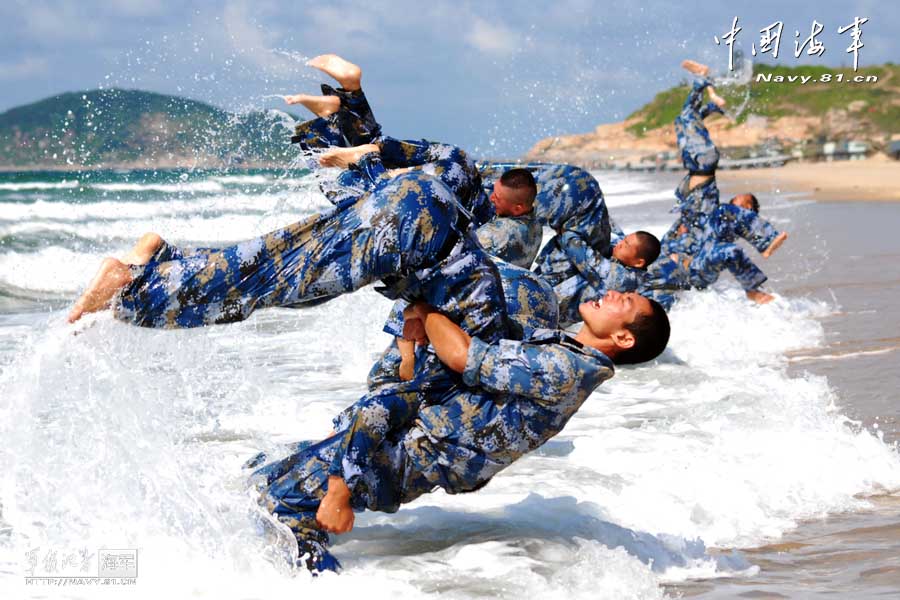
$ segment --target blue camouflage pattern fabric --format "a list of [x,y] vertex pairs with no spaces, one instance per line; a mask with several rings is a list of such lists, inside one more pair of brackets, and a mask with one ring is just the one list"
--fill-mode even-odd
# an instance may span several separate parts
[[553,288],[559,302],[560,320],[560,327],[566,327],[580,321],[579,307],[582,303],[602,298],[610,290],[626,293],[635,292],[645,295],[647,271],[627,266],[614,259],[601,258],[597,271],[602,277],[600,286],[591,285],[580,273],[576,273],[556,284]]
[[713,142],[703,121],[708,115],[716,112],[722,114],[722,110],[712,102],[703,104],[704,90],[711,85],[711,80],[701,77],[695,80],[679,114],[675,120],[675,128],[677,143],[685,169],[692,173],[701,173],[712,174],[716,169],[720,158],[718,150]]
[[692,257],[685,255],[677,255],[678,261],[668,256],[662,256],[649,267],[647,277],[644,295],[656,300],[668,310],[674,303],[679,292],[692,288],[703,289],[715,283],[723,271],[729,271],[745,291],[758,289],[767,279],[763,272],[756,266],[741,247],[733,243],[721,242],[711,242],[703,245],[700,251]]
[[[447,311],[472,335],[490,332],[489,338],[505,327],[499,284],[495,268],[485,254],[470,238],[460,235],[457,226],[457,203],[452,193],[439,181],[423,173],[406,173],[382,182],[379,188],[358,199],[257,238],[221,249],[207,249],[174,257],[163,253],[146,264],[132,266],[132,281],[122,289],[112,303],[115,318],[139,326],[162,328],[185,328],[245,320],[254,310],[273,306],[300,307],[322,302],[380,279],[386,284],[383,293],[393,298],[422,299]],[[449,261],[454,263],[454,280],[437,276]],[[470,303],[448,302],[458,296],[470,299]]]
[[728,270],[740,284],[745,291],[757,289],[768,279],[763,273],[752,261],[747,255],[743,248],[733,243],[719,243],[706,244],[693,258],[690,263],[691,282],[693,286],[701,289],[713,284],[718,278],[722,271]]
[[[677,230],[680,225],[695,229],[703,229],[705,217],[719,205],[719,192],[714,175],[720,158],[718,149],[713,142],[703,120],[710,114],[717,112],[721,114],[722,110],[712,102],[703,104],[704,89],[712,84],[707,78],[698,78],[694,82],[680,113],[675,120],[677,144],[681,154],[683,165],[688,172],[676,189],[676,204],[673,210],[681,213],[673,228]],[[705,174],[713,176],[691,189],[690,180],[693,174]]]
[[340,103],[338,111],[326,117],[320,117],[297,124],[291,140],[305,150],[322,149],[329,147],[351,147],[374,142],[381,136],[381,127],[376,120],[364,92],[360,90],[349,91],[342,88],[336,89],[326,84],[321,84],[322,95],[339,97]]
[[705,228],[708,215],[714,211],[720,204],[720,195],[715,177],[709,178],[694,187],[689,188],[691,175],[686,175],[675,190],[676,202],[673,212],[679,212],[678,217],[669,232],[676,231],[683,223],[686,228],[697,231],[701,231]]
[[733,243],[740,237],[746,240],[760,252],[764,251],[778,235],[778,231],[766,220],[753,211],[730,203],[717,206],[702,222],[702,227],[686,227],[687,233],[678,234],[678,227],[681,221],[677,221],[661,240],[663,254],[679,253],[696,255],[707,241]]
[[475,234],[482,247],[491,255],[525,269],[530,269],[538,253],[542,237],[542,225],[532,212],[519,216],[496,217],[483,225],[476,230]]
[[439,487],[450,493],[474,492],[511,463],[558,433],[595,388],[615,373],[611,360],[600,352],[583,346],[560,331],[537,330],[525,341],[503,340],[490,344],[472,338],[461,386],[454,390],[432,396],[410,408],[405,402],[411,395],[383,396],[374,406],[364,401],[353,411],[353,423],[367,423],[349,435],[343,431],[319,444],[301,445],[298,452],[256,471],[252,478],[260,493],[260,504],[294,531],[302,555],[313,557],[304,563],[313,569],[334,568],[338,563],[327,551],[328,537],[315,524],[315,513],[327,487],[327,476],[340,474],[351,487],[351,507],[393,513],[399,506]]
[[[523,339],[538,329],[554,329],[559,326],[560,316],[558,304],[553,290],[546,281],[530,271],[499,260],[493,260],[500,277],[507,314],[507,337],[514,339]],[[399,370],[401,359],[396,339],[402,337],[403,323],[403,309],[407,306],[407,302],[397,302],[383,330],[393,336],[392,341],[370,370],[367,381],[370,390],[383,385],[392,385],[400,383]],[[416,363],[437,358],[425,347],[416,347]],[[430,385],[434,386],[434,380],[446,371],[439,362],[431,364],[437,366],[439,373],[432,375]],[[429,378],[416,378],[422,381]]]
[[297,125],[292,141],[299,143],[305,149],[326,149],[330,147],[351,147],[371,143],[379,144],[383,169],[379,172],[355,165],[341,173],[335,182],[323,183],[322,189],[328,199],[334,203],[355,199],[374,188],[379,178],[390,177],[384,170],[395,169],[411,169],[420,170],[441,180],[443,184],[450,188],[461,202],[466,217],[475,228],[494,218],[494,208],[482,190],[480,175],[475,164],[460,147],[424,140],[402,140],[382,135],[382,128],[377,122],[366,97],[362,89],[350,92],[322,85],[323,95],[337,95],[341,102],[339,110],[328,117],[313,119]]
[[385,135],[377,143],[380,149],[378,153],[367,154],[348,169],[340,173],[334,183],[322,185],[323,193],[334,203],[357,198],[378,186],[382,181],[395,177],[398,169],[427,174],[440,180],[457,197],[463,218],[468,226],[477,227],[491,220],[495,215],[493,206],[482,190],[480,175],[465,151],[456,146],[425,140],[399,140]]
[[681,292],[692,288],[690,270],[684,265],[682,259],[674,260],[668,255],[661,254],[648,269],[645,281],[645,288],[642,295],[657,301],[667,311],[671,309],[677,299],[677,295]]
[[[561,326],[567,326],[581,320],[577,309],[581,303],[600,298],[609,290],[643,292],[645,271],[624,265],[611,258],[612,246],[624,237],[624,233],[610,218],[600,186],[594,177],[582,169],[568,165],[556,165],[531,163],[515,166],[530,169],[534,174],[539,187],[535,202],[535,213],[543,223],[557,232],[539,253],[533,270],[552,285],[559,301]],[[510,165],[506,163],[486,163],[479,166],[488,189]]]

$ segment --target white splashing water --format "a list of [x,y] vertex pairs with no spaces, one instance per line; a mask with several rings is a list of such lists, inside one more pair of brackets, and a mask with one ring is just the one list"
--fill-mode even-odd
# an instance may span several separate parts
[[[622,369],[590,399],[562,434],[494,479],[476,495],[428,495],[394,515],[362,514],[353,533],[339,538],[334,550],[345,566],[344,574],[314,579],[286,568],[291,546],[284,534],[263,525],[245,489],[241,463],[258,450],[283,451],[285,443],[327,435],[334,414],[364,393],[365,373],[388,338],[378,330],[390,303],[369,289],[310,310],[269,310],[236,325],[174,332],[130,328],[101,313],[73,328],[64,324],[61,312],[0,315],[0,468],[0,580],[13,594],[24,592],[23,557],[29,549],[139,548],[140,575],[132,592],[138,597],[242,598],[305,593],[468,597],[481,596],[661,598],[659,583],[724,576],[751,576],[757,569],[740,553],[710,553],[708,547],[739,548],[776,539],[803,519],[866,507],[866,495],[900,489],[900,461],[895,450],[841,415],[840,400],[823,377],[789,375],[784,352],[823,345],[821,318],[835,308],[801,298],[782,298],[767,306],[750,306],[730,282],[713,290],[688,293],[672,312],[673,335],[668,352],[652,367]],[[83,284],[100,257],[143,229],[172,230],[179,242],[241,239],[293,220],[324,202],[307,188],[298,194],[222,192],[193,200],[182,195],[163,201],[48,202],[73,215],[55,220],[37,203],[13,206],[22,213],[2,225],[4,235],[57,240],[35,248],[0,252],[0,283],[69,295]],[[663,191],[612,180],[603,189],[654,197]],[[93,597],[97,590],[69,588],[59,597]],[[68,233],[92,241],[97,248],[68,245]]]

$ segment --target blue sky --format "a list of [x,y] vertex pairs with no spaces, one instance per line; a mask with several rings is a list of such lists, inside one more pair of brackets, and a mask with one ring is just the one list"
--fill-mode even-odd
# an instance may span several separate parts
[[[715,2],[590,2],[579,0],[544,2],[387,2],[350,0],[306,1],[239,0],[184,2],[154,0],[4,1],[0,7],[0,111],[65,91],[117,86],[184,95],[233,110],[282,107],[280,101],[265,95],[316,91],[320,74],[303,66],[301,58],[333,50],[364,66],[364,87],[386,132],[400,137],[426,137],[455,143],[484,156],[511,156],[523,152],[543,136],[591,131],[597,124],[617,121],[684,76],[678,65],[685,56],[708,62],[721,72],[727,69],[727,49],[714,43],[713,36],[726,33],[736,15],[743,29],[736,42],[749,53],[750,43],[759,41],[758,30],[779,19],[785,24],[779,58],[762,60],[788,66],[807,63],[838,67],[852,64],[849,34],[837,35],[837,28],[851,23],[856,16],[870,18],[862,28],[861,66],[900,60],[900,2],[868,1],[801,3],[761,0],[751,4]],[[794,30],[806,37],[814,19],[824,24],[824,56],[794,59]]]

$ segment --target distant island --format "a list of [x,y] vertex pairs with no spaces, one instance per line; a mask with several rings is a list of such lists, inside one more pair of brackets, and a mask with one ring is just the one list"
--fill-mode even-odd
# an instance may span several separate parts
[[[738,161],[752,157],[773,155],[791,158],[817,158],[828,152],[850,154],[895,153],[900,135],[900,65],[888,64],[861,68],[857,71],[814,66],[786,67],[755,64],[750,85],[718,87],[732,106],[742,108],[736,122],[717,116],[708,119],[707,124],[725,159]],[[539,141],[526,155],[526,159],[556,162],[571,162],[590,167],[645,168],[681,167],[677,159],[673,121],[680,111],[690,86],[686,83],[659,93],[653,100],[627,117],[624,122],[600,125],[591,133],[555,136]],[[819,81],[826,73],[833,81]]]
[[291,115],[274,111],[257,111],[241,114],[231,113],[202,102],[180,97],[137,90],[105,89],[62,94],[0,113],[0,169],[7,170],[108,168],[163,168],[186,167],[211,168],[227,166],[285,166],[297,153],[289,144]]

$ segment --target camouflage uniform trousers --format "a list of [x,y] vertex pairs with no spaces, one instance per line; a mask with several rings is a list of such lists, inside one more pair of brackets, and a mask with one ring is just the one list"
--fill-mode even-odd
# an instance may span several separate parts
[[662,253],[667,254],[677,253],[695,255],[707,241],[733,243],[741,236],[760,252],[764,251],[778,235],[778,231],[766,220],[753,211],[729,203],[720,205],[699,221],[703,224],[686,227],[687,233],[681,234],[678,230],[682,220],[677,220],[661,241]]
[[714,112],[722,113],[721,108],[710,102],[703,106],[703,95],[705,88],[712,84],[707,78],[697,78],[694,82],[680,113],[675,120],[675,129],[678,147],[681,152],[682,159],[685,169],[692,173],[701,173],[712,174],[717,167],[719,159],[719,153],[703,121],[710,114]]
[[347,92],[322,85],[323,95],[336,95],[342,100],[339,110],[331,115],[310,120],[296,126],[293,141],[305,149],[326,149],[330,147],[350,147],[371,143],[379,144],[381,164],[379,168],[354,166],[340,173],[335,181],[321,184],[323,192],[332,203],[338,203],[351,198],[355,199],[376,187],[379,179],[389,177],[387,169],[407,169],[420,170],[441,180],[460,199],[466,218],[477,227],[494,217],[493,206],[481,190],[481,179],[474,163],[462,149],[452,145],[424,140],[400,140],[382,135],[382,131],[362,90]]
[[324,96],[337,96],[340,101],[339,110],[326,117],[322,117],[303,122],[297,125],[291,142],[298,144],[303,150],[320,149],[331,147],[351,147],[371,143],[381,136],[381,128],[376,120],[366,97],[362,90],[348,91],[341,88],[335,89],[324,83],[321,87]]
[[[468,294],[475,305],[486,306],[476,300],[483,295],[499,297],[494,269],[479,248],[470,249],[456,228],[456,199],[439,181],[421,173],[408,173],[390,180],[362,198],[255,239],[220,249],[209,249],[176,257],[163,251],[146,265],[132,266],[133,279],[114,300],[114,315],[122,321],[141,326],[164,328],[184,328],[245,320],[255,309],[275,306],[298,307],[324,301],[382,278],[388,285],[385,293],[423,299],[441,308],[453,294]],[[467,314],[455,314],[472,335],[498,328],[503,315],[473,309]],[[435,273],[446,260],[456,260],[458,276],[453,282],[443,279]],[[460,262],[459,256],[472,259]]]
[[758,289],[767,279],[763,272],[752,262],[742,248],[733,243],[714,242],[704,244],[700,251],[691,259],[689,265],[685,266],[682,260],[674,261],[668,256],[662,256],[653,263],[648,270],[645,295],[657,301],[668,310],[674,304],[678,292],[693,288],[702,289],[714,283],[723,271],[729,270],[745,291]]
[[[559,331],[534,330],[525,341],[501,340],[491,345],[472,337],[466,368],[460,385],[443,393],[428,393],[425,400],[409,404],[410,395],[386,390],[367,395],[335,422],[342,428],[334,438],[307,448],[256,473],[263,505],[293,530],[302,548],[309,548],[312,540],[323,556],[327,537],[315,527],[314,513],[324,493],[322,486],[328,475],[342,476],[351,488],[353,509],[395,512],[399,506],[439,487],[450,493],[472,492],[483,486],[497,473],[559,432],[593,390],[614,373],[611,361],[596,350],[585,348]],[[318,453],[322,443],[329,447],[325,455]],[[325,474],[327,461],[333,461]]]

